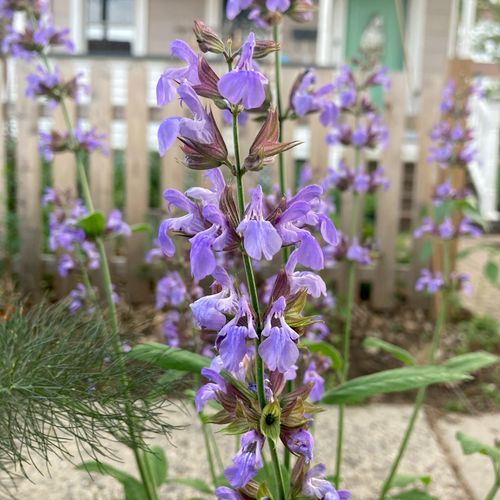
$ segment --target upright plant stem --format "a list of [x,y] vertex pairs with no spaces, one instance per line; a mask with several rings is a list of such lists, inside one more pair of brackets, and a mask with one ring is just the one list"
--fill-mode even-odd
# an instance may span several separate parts
[[[418,390],[413,410],[404,435],[395,458],[393,462],[389,473],[382,487],[381,493],[379,499],[383,500],[390,489],[395,476],[397,472],[410,440],[416,421],[426,397],[428,388],[424,387]],[[441,295],[441,306],[439,310],[433,335],[429,360],[430,364],[434,364],[439,346],[442,333],[445,326],[448,312],[449,299],[447,291],[443,291]],[[445,279],[448,279],[450,274],[450,258],[448,241],[443,241],[443,272]]]
[[[100,270],[111,322],[111,336],[114,352],[120,367],[121,375],[121,382],[129,395],[129,382],[125,365],[119,333],[118,317],[113,297],[112,281],[104,243],[101,237],[97,237],[95,241],[100,257]],[[128,432],[131,439],[131,446],[135,459],[148,500],[157,500],[158,496],[148,461],[144,457],[138,444],[140,433],[136,424],[132,405],[128,399],[125,408]],[[81,152],[75,152],[78,178],[86,208],[90,213],[95,212],[89,184]],[[73,125],[64,97],[62,98],[60,104],[68,133],[74,142]],[[41,54],[41,61],[50,73],[52,68],[45,54]]]
[[[260,408],[262,409],[266,406],[264,379],[264,368],[263,361],[258,351],[261,340],[262,324],[262,320],[254,271],[251,260],[242,247],[242,253],[246,276],[247,283],[253,307],[257,317],[257,329],[258,337],[256,341],[255,359],[256,364],[257,391]],[[240,220],[244,217],[245,203],[244,192],[239,143],[238,116],[238,112],[233,112],[233,119],[232,124],[234,149],[236,168],[236,174],[238,206]],[[268,439],[271,457],[275,473],[279,491],[279,500],[285,500],[285,489],[278,456],[274,442]]]
[[493,463],[494,468],[495,472],[495,481],[492,487],[487,494],[485,498],[485,500],[495,500],[496,495],[498,491],[500,488],[500,465]]
[[[285,115],[283,111],[282,92],[282,86],[281,49],[274,52],[275,80],[275,89],[278,114],[278,123],[279,129],[278,138],[279,142],[283,142]],[[284,153],[280,152],[278,156],[279,168],[279,176],[280,192],[283,197],[286,193],[286,182],[284,158]],[[273,40],[278,46],[280,43],[280,24],[273,25]],[[284,465],[287,470],[290,470],[291,464],[291,452],[285,447],[284,454]],[[286,264],[290,254],[290,247],[284,246],[282,251],[283,253],[283,259]],[[293,381],[289,380],[286,384],[286,391],[290,393],[293,389]]]
[[[356,278],[356,263],[353,261],[348,261],[347,280],[347,299],[346,303],[347,313],[346,319],[344,327],[342,351],[343,355],[343,365],[340,378],[340,383],[346,382],[348,378],[350,362],[350,350],[354,302]],[[339,489],[341,481],[341,471],[343,456],[344,426],[344,413],[345,409],[342,403],[338,409],[337,441],[336,446],[335,483]],[[353,199],[350,234],[351,242],[357,234],[360,214],[361,202],[359,195],[353,193]],[[354,163],[355,162],[354,168],[358,167],[360,152],[356,148]]]
[[209,431],[208,427],[206,423],[202,422],[202,428],[207,456],[208,463],[212,481],[214,488],[217,487],[217,475],[215,471],[214,461],[213,460],[210,442],[209,435]]
[[[278,114],[279,128],[279,133],[278,138],[281,143],[283,139],[284,119],[282,97],[281,74],[281,50],[274,51],[275,62],[274,60],[275,68],[275,78],[276,98]],[[286,193],[286,183],[284,159],[284,155],[281,151],[278,156],[279,160],[279,181],[281,194],[283,197]],[[273,39],[276,44],[280,44],[280,25],[276,23],[273,27]]]

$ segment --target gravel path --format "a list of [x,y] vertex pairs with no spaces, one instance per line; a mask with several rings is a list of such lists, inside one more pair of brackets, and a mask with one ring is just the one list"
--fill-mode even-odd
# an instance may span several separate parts
[[[344,486],[353,492],[353,498],[359,500],[370,500],[375,499],[406,425],[412,407],[406,405],[373,404],[368,406],[348,407],[346,414],[346,433],[344,479]],[[42,475],[30,467],[31,482],[24,480],[19,482],[15,498],[26,500],[116,500],[123,498],[121,488],[114,480],[96,475],[91,479],[88,474],[76,471],[71,463],[53,458],[49,474]],[[433,476],[430,492],[443,500],[467,500],[471,497],[466,493],[451,466],[424,414],[419,420],[400,472],[426,474]],[[164,446],[169,460],[169,478],[208,478],[209,474],[200,426],[195,417],[178,411],[165,415],[173,424],[190,426],[187,430],[174,430],[170,443],[165,439],[155,439],[154,444]],[[328,464],[330,475],[333,470],[335,450],[336,409],[329,409],[319,415],[315,432],[316,446],[316,461],[322,461]],[[194,496],[202,498],[198,492],[185,487],[167,485],[161,490],[161,499],[184,500]],[[218,434],[217,439],[221,445],[224,464],[230,463],[230,457],[234,452],[235,442],[233,437]],[[124,463],[117,465],[133,473],[134,465],[130,453],[120,447],[116,447]],[[490,474],[487,464],[480,463],[479,475],[483,469],[485,480]],[[449,424],[444,421],[440,424],[445,427]]]

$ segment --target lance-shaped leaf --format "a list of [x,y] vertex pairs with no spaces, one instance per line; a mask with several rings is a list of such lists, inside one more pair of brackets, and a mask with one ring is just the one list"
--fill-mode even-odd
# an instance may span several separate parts
[[273,157],[298,145],[301,141],[295,141],[284,143],[279,143],[279,130],[278,115],[276,110],[270,110],[263,124],[250,148],[249,155],[245,158],[243,166],[245,170],[252,170],[254,171],[262,169],[265,163],[269,163]]
[[469,380],[471,377],[462,372],[436,366],[417,366],[413,367],[407,367],[384,371],[356,378],[326,392],[322,400],[323,403],[330,404],[342,404],[346,403],[357,402],[369,397],[380,394],[405,391],[425,387],[431,384]]
[[373,348],[380,349],[386,352],[395,358],[401,361],[406,365],[412,366],[416,364],[416,360],[407,350],[378,338],[374,337],[367,337],[363,342],[363,346],[366,348]]
[[211,362],[210,358],[188,351],[171,347],[158,343],[148,343],[146,344],[140,344],[134,347],[127,355],[133,359],[149,363],[164,369],[171,369],[193,373],[200,374],[202,368],[209,367]]
[[500,447],[496,447],[484,444],[477,440],[460,432],[456,432],[456,438],[460,443],[464,454],[469,455],[469,454],[478,453],[485,455],[489,457],[496,463],[500,463]]
[[465,373],[470,373],[495,364],[499,362],[500,358],[494,354],[482,351],[474,352],[456,356],[446,361],[443,365],[446,368]]

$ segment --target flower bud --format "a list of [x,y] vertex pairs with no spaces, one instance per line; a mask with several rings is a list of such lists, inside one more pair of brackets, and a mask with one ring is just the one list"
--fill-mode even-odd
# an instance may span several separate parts
[[220,54],[225,51],[225,47],[224,43],[217,33],[214,31],[204,23],[202,21],[196,20],[194,22],[194,26],[193,30],[200,50],[204,53],[210,52]]
[[263,58],[272,53],[280,50],[280,45],[272,40],[257,40],[255,44],[253,55],[253,59],[258,59]]

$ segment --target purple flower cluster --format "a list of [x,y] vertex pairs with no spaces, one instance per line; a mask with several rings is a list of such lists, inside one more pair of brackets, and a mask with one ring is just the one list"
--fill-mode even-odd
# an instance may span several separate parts
[[469,295],[472,291],[472,287],[469,274],[452,272],[447,283],[440,271],[433,273],[427,269],[422,269],[421,274],[416,283],[415,289],[420,292],[424,291],[431,295],[435,294],[445,288],[461,291]]
[[368,193],[372,193],[381,187],[385,192],[389,187],[389,181],[385,175],[383,167],[379,166],[373,171],[367,172],[364,166],[361,166],[356,169],[349,168],[345,161],[340,161],[337,169],[329,167],[327,177],[324,184],[329,188],[335,188],[342,192],[350,190],[359,194]]
[[466,167],[475,157],[477,153],[472,144],[473,136],[472,129],[467,126],[467,118],[470,113],[469,100],[472,95],[480,95],[480,90],[473,86],[469,86],[463,90],[458,89],[456,82],[452,80],[446,86],[443,92],[443,97],[440,108],[442,115],[442,119],[433,129],[431,133],[432,145],[429,152],[429,162],[435,162],[442,168],[449,166],[459,166]]
[[315,7],[313,0],[228,0],[226,10],[227,17],[231,20],[237,17],[243,11],[249,10],[248,15],[248,19],[256,23],[257,26],[262,29],[269,29],[273,26],[281,22],[283,15],[286,15],[296,22],[304,23],[312,20]]
[[326,246],[323,250],[328,267],[334,267],[337,263],[345,260],[357,263],[364,266],[371,265],[373,261],[373,256],[375,249],[373,245],[369,246],[360,244],[358,236],[351,239],[345,234],[340,232],[338,234],[339,243],[335,246]]
[[459,189],[455,189],[449,179],[437,186],[434,190],[432,197],[433,203],[436,207],[440,206],[444,203],[451,201],[453,202],[463,200],[472,194],[467,188]]
[[457,237],[467,235],[476,238],[480,237],[483,233],[481,229],[468,217],[464,216],[462,218],[457,226],[455,225],[450,217],[445,217],[440,223],[436,223],[431,217],[425,217],[422,222],[421,226],[414,230],[414,237],[419,238],[426,234],[437,236],[444,240],[450,240]]
[[[82,265],[91,270],[99,269],[100,264],[100,257],[94,242],[88,238],[79,222],[89,213],[80,199],[71,197],[70,193],[59,193],[51,188],[46,188],[42,200],[42,205],[49,209],[49,227],[48,246],[50,250],[58,253],[58,274],[65,279],[71,272],[77,271]],[[131,227],[122,219],[122,213],[118,210],[113,210],[107,217],[104,236],[131,236]],[[74,312],[80,308],[87,298],[88,290],[80,283],[70,294],[72,301],[70,305],[70,311]]]
[[66,151],[81,152],[90,153],[96,151],[100,151],[106,155],[110,152],[105,142],[106,134],[99,134],[95,128],[87,130],[83,129],[78,123],[71,133],[67,132],[62,134],[56,131],[48,133],[41,131],[40,136],[39,149],[42,156],[48,161],[53,161],[54,154]]

